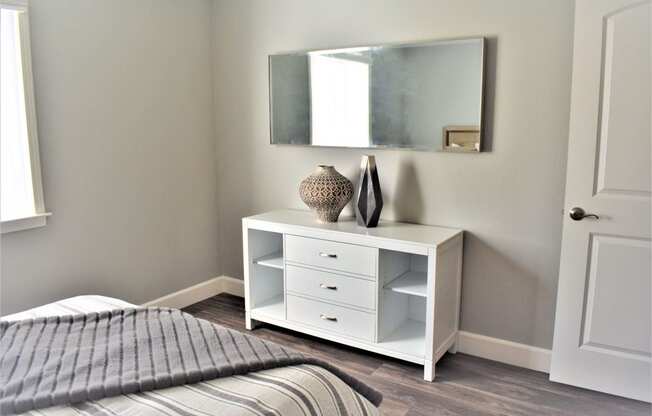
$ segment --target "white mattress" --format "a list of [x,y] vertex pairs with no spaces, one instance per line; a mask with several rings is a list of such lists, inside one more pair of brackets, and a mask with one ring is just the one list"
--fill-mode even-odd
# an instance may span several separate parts
[[[205,415],[209,416],[258,415],[290,416],[297,415],[379,415],[378,409],[330,372],[320,367],[311,365],[300,365],[256,372],[255,379],[248,375],[227,377],[204,382],[141,393],[118,396],[71,406],[58,406],[24,413],[28,415],[55,416],[92,415],[127,415],[131,416],[160,415],[174,416]],[[58,316],[115,309],[134,305],[117,299],[101,296],[78,296],[0,318],[5,322],[47,316]],[[319,372],[324,378],[314,376],[314,371]]]

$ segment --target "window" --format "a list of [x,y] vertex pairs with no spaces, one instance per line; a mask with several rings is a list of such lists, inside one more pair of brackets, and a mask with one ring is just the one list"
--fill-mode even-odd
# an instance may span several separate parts
[[3,233],[45,225],[46,217],[42,192],[31,65],[27,3],[23,1],[0,1],[0,92],[1,98],[0,131],[0,219]]

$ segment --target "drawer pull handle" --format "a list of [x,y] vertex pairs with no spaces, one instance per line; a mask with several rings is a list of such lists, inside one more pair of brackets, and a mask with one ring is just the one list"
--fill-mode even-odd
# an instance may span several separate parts
[[321,283],[320,286],[320,288],[325,289],[332,290],[336,291],[337,290],[337,286],[328,285]]
[[320,318],[323,320],[332,321],[332,322],[336,322],[339,320],[335,317],[331,317],[323,314],[320,314]]
[[321,252],[318,254],[322,257],[329,258],[337,258],[337,254],[333,254],[322,252]]

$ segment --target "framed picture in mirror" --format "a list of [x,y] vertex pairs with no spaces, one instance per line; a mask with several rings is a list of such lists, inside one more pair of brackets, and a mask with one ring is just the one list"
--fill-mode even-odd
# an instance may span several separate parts
[[478,152],[481,150],[480,145],[481,134],[479,126],[447,126],[443,128],[443,151],[456,152]]

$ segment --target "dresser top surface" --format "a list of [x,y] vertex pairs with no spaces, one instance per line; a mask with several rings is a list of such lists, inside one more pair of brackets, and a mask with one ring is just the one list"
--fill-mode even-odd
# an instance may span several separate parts
[[315,214],[309,211],[301,210],[286,209],[272,211],[244,218],[249,221],[258,221],[278,224],[301,228],[307,228],[329,232],[341,233],[372,237],[433,246],[439,245],[462,233],[462,230],[454,228],[388,221],[380,221],[376,228],[366,228],[358,225],[353,217],[340,217],[338,222],[325,224],[317,222]]

